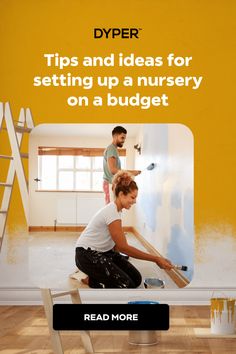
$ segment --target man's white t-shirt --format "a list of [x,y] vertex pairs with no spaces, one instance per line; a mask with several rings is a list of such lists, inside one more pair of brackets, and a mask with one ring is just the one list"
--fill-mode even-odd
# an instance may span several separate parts
[[76,243],[76,247],[90,248],[97,251],[104,252],[111,250],[115,245],[114,241],[113,241],[109,231],[108,227],[113,221],[121,219],[121,212],[118,212],[116,204],[113,201],[97,212],[90,221],[86,228],[81,234],[78,239]]

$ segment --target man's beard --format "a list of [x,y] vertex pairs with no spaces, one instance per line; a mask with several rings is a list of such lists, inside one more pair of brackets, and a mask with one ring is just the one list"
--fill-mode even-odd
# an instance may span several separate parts
[[123,147],[123,143],[117,143],[117,147],[121,147],[119,148]]

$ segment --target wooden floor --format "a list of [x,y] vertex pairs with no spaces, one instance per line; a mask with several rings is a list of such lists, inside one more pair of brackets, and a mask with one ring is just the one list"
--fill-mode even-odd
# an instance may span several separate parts
[[[210,326],[208,306],[170,306],[170,327],[169,331],[158,332],[159,342],[156,346],[136,346],[128,344],[128,332],[91,332],[93,342],[96,353],[102,354],[117,353],[127,353],[138,354],[145,353],[149,354],[156,353],[168,353],[173,354],[186,353],[196,353],[200,354],[211,353],[227,354],[236,353],[236,339],[223,338],[219,339],[196,338],[194,334],[194,328],[199,327],[206,328]],[[48,329],[43,307],[41,306],[0,306],[0,354],[24,354],[28,353],[41,354],[53,354],[50,341]],[[82,346],[79,333],[77,332],[62,332],[62,340],[65,354],[84,354],[85,352]]]

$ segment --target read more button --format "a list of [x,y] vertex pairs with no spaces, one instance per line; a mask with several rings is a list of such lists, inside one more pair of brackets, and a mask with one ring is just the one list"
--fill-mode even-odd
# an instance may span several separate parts
[[84,314],[84,321],[107,321],[111,320],[112,321],[138,321],[138,315],[137,313],[131,314],[129,313],[125,314],[124,313],[116,314],[118,313],[114,314],[115,313],[109,314],[106,313],[102,314],[95,314],[91,313],[93,314]]
[[154,304],[55,304],[53,307],[53,326],[54,330],[169,330],[169,306],[166,304],[159,304]]

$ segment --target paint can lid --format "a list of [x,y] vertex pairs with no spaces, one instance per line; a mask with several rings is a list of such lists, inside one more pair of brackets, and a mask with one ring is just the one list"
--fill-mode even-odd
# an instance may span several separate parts
[[159,304],[159,302],[146,300],[141,300],[137,301],[129,301],[128,304]]

